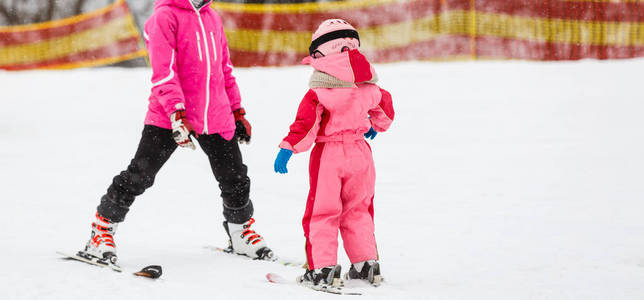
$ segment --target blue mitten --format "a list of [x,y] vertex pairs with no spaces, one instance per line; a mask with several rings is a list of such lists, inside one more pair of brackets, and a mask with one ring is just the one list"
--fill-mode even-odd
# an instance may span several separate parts
[[366,133],[364,134],[365,138],[373,140],[377,134],[377,133],[373,128],[369,128],[371,129]]
[[288,172],[287,168],[287,164],[290,158],[293,153],[293,151],[286,149],[281,148],[275,160],[274,165],[274,170],[275,172],[284,174]]

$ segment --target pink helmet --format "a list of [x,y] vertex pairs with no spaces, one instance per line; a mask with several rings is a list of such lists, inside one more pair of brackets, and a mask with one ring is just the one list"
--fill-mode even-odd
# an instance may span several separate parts
[[329,19],[322,22],[312,36],[312,41],[309,50],[309,54],[315,58],[335,53],[339,53],[348,50],[356,49],[360,46],[359,35],[355,28],[347,22],[341,19]]

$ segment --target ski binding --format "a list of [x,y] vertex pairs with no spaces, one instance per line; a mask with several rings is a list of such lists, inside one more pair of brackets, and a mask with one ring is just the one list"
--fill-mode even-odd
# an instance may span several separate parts
[[266,278],[269,282],[279,284],[288,284],[292,283],[318,291],[326,293],[341,295],[363,295],[359,292],[354,292],[346,291],[341,287],[337,287],[333,285],[320,284],[316,285],[305,284],[301,284],[299,280],[291,281],[287,280],[279,274],[273,273],[266,274]]
[[71,254],[60,251],[56,251],[56,253],[66,258],[66,259],[70,259],[79,261],[93,265],[101,267],[107,267],[117,272],[122,272],[121,268],[116,262],[116,256],[112,256],[105,258],[100,258],[90,255],[83,251],[79,251],[75,254]]

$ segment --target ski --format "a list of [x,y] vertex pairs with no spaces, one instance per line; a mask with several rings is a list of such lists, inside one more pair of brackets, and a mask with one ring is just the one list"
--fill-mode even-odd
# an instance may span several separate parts
[[[63,259],[77,261],[96,266],[103,268],[106,267],[116,272],[121,273],[123,272],[123,269],[117,264],[107,259],[100,259],[96,257],[89,255],[82,251],[79,251],[75,254],[71,254],[61,251],[57,251],[55,252],[63,257]],[[156,279],[160,277],[162,273],[162,267],[157,265],[152,265],[143,268],[139,271],[132,273],[133,275],[152,279]]]
[[[254,259],[242,254],[238,254],[239,257],[251,260],[257,260],[273,262],[285,266],[302,268],[306,268],[306,263],[286,259],[278,257],[274,257],[271,259]],[[208,245],[203,248],[213,251],[229,254],[236,254],[229,248],[223,248],[215,246]]]
[[107,259],[102,259],[89,255],[82,251],[79,251],[75,254],[71,254],[64,252],[60,251],[56,251],[56,253],[64,257],[65,259],[74,260],[101,267],[105,267],[109,268],[114,271],[119,272],[123,271],[121,267],[114,262]]
[[354,292],[346,291],[341,287],[337,287],[329,285],[320,284],[316,286],[314,285],[301,284],[297,279],[292,281],[287,280],[282,276],[278,274],[274,273],[266,273],[266,278],[269,282],[277,284],[297,284],[297,285],[309,288],[315,291],[339,295],[363,295],[359,292]]

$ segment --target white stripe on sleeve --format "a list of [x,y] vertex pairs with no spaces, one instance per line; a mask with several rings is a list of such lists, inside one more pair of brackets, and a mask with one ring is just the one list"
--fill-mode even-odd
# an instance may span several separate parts
[[155,83],[156,82],[152,82],[154,88],[155,85],[156,86],[166,83],[174,78],[175,74],[173,70],[173,66],[175,53],[173,49],[172,52],[170,64],[169,69],[169,75],[161,80]]

